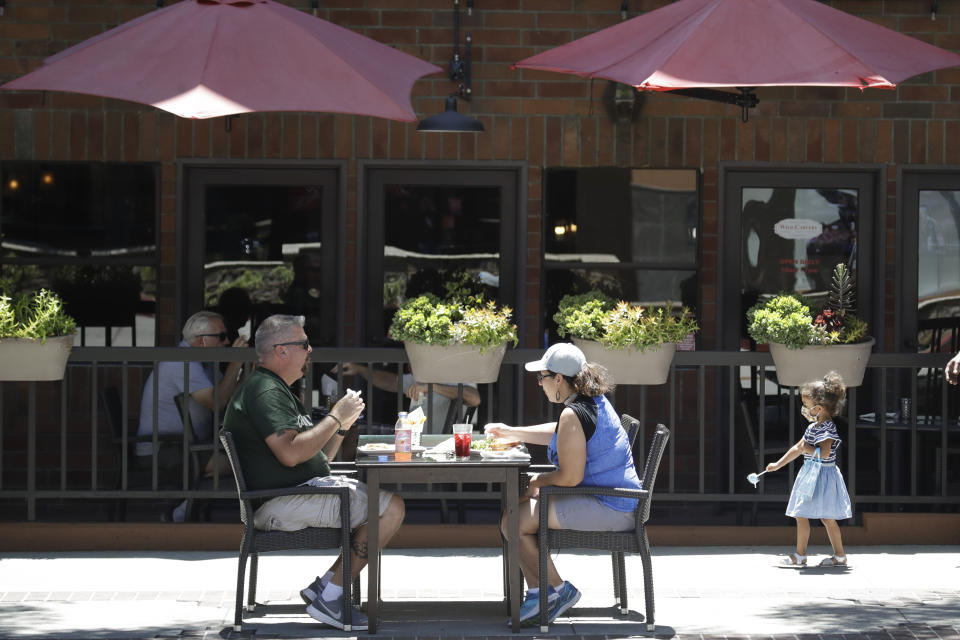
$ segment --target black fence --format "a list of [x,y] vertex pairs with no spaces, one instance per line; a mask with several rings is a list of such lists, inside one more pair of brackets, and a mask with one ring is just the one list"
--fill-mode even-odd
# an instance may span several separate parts
[[[7,521],[124,519],[127,505],[162,505],[236,498],[230,475],[204,475],[197,464],[226,465],[212,432],[195,438],[186,430],[173,436],[153,432],[138,437],[140,399],[149,375],[160,362],[183,363],[185,380],[189,362],[204,362],[215,368],[234,360],[254,361],[253,349],[209,348],[75,347],[63,382],[0,382],[0,518]],[[764,352],[677,352],[667,384],[652,386],[621,385],[610,395],[618,411],[636,416],[643,426],[634,456],[643,460],[643,447],[658,422],[670,426],[673,433],[661,467],[656,494],[657,507],[676,522],[711,523],[720,511],[754,523],[765,508],[780,515],[798,465],[764,476],[756,489],[745,476],[778,458],[804,431],[796,389],[777,386],[771,357]],[[948,354],[873,354],[863,385],[849,390],[847,409],[837,420],[843,440],[839,460],[856,510],[956,511],[960,500],[960,390],[946,384],[941,373]],[[396,411],[405,406],[403,394],[375,388],[369,380],[345,377],[334,368],[338,363],[357,362],[399,373],[407,360],[403,349],[314,349],[312,369],[301,386],[305,403],[322,412],[333,384],[332,400],[347,387],[362,388],[369,407],[357,431],[372,434],[390,432]],[[497,383],[479,385],[481,400],[476,417],[479,431],[485,422],[527,424],[556,419],[557,406],[546,401],[533,375],[524,375],[522,363],[540,357],[540,350],[508,350]],[[430,498],[432,488],[419,487],[407,492],[413,498]],[[151,444],[149,456],[137,456],[137,443]],[[546,461],[543,452],[534,447],[534,462]],[[219,424],[221,411],[214,411],[213,424]]]

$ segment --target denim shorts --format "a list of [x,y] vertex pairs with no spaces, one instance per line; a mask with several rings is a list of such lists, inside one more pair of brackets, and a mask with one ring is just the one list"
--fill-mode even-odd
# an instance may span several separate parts
[[625,531],[635,529],[635,511],[622,512],[609,507],[594,496],[584,495],[561,495],[551,497],[550,502],[554,509],[561,528],[585,531]]
[[[257,509],[254,516],[254,525],[256,529],[267,531],[295,531],[310,527],[340,527],[340,511],[339,496],[331,495],[290,495],[270,499]],[[367,486],[355,479],[343,476],[327,476],[314,478],[302,484],[317,487],[336,487],[345,486],[350,488],[350,524],[352,530],[366,522],[368,505]],[[383,515],[393,494],[390,492],[380,491],[378,514]]]

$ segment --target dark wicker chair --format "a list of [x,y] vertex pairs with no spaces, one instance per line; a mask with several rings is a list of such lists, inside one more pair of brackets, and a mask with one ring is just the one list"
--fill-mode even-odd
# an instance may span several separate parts
[[[654,596],[650,549],[645,527],[649,514],[654,485],[659,465],[669,437],[669,429],[660,423],[652,439],[646,463],[640,478],[642,489],[638,490],[589,487],[542,487],[539,492],[540,502],[539,559],[541,632],[548,632],[547,581],[547,562],[550,549],[571,548],[605,550],[612,552],[614,592],[622,613],[628,613],[624,552],[640,553],[643,567],[646,605],[646,624],[649,631],[654,630]],[[552,530],[548,528],[549,499],[557,495],[606,495],[639,499],[635,515],[635,530],[616,532],[583,531],[575,530]],[[640,427],[638,422],[626,415],[621,419],[625,424],[630,421]]]
[[640,425],[640,421],[627,414],[621,414],[621,426],[626,431],[631,450],[633,450],[637,436],[639,432]]
[[[351,539],[349,495],[347,487],[317,487],[303,486],[266,490],[248,490],[237,456],[231,432],[221,430],[219,436],[233,470],[240,502],[240,514],[243,527],[239,558],[234,631],[242,631],[243,605],[243,592],[246,567],[248,556],[250,560],[250,572],[248,596],[246,608],[248,615],[264,615],[272,611],[289,612],[290,605],[259,605],[255,602],[258,560],[259,553],[264,552],[303,549],[322,549],[339,548],[342,554],[343,576],[351,576],[350,543]],[[276,531],[258,531],[253,527],[254,502],[279,496],[300,494],[332,494],[340,496],[341,527],[332,528],[316,528],[312,527],[290,532]],[[348,578],[343,585],[343,594],[345,631],[351,631],[352,608],[349,603],[359,600],[359,580],[351,582]]]

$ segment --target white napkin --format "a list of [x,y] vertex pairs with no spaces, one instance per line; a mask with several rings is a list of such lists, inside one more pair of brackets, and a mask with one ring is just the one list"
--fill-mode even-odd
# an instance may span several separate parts
[[455,450],[455,439],[451,437],[439,443],[432,448],[428,449],[426,453],[453,453]]
[[321,393],[325,396],[336,396],[338,389],[336,380],[325,374],[321,375]]
[[423,425],[426,420],[422,407],[418,406],[412,411],[407,414],[407,419],[414,431],[422,431]]

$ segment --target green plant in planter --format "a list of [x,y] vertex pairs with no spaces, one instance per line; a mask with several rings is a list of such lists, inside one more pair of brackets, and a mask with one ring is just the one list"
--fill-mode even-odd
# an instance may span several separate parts
[[505,306],[498,309],[492,301],[484,304],[478,301],[475,306],[464,306],[453,300],[442,301],[434,295],[426,294],[406,301],[396,312],[389,331],[391,337],[395,340],[437,345],[465,344],[479,347],[481,351],[498,346],[505,342],[517,343],[516,327],[510,321],[513,310]]
[[558,309],[553,318],[557,326],[558,333],[561,337],[569,335],[588,340],[600,341],[604,331],[603,321],[606,316],[616,305],[616,301],[601,291],[593,290],[586,293],[564,296],[558,305]]
[[692,313],[685,306],[678,314],[669,306],[651,306],[633,305],[624,301],[615,301],[601,292],[595,290],[584,294],[566,296],[561,300],[554,318],[559,336],[570,335],[581,339],[597,341],[609,349],[618,350],[631,348],[643,351],[663,344],[680,342],[690,333],[698,330],[698,326]]
[[814,306],[802,296],[795,294],[782,294],[755,305],[747,313],[748,333],[757,343],[780,343],[791,349],[799,349],[809,345],[852,344],[867,341],[867,323],[854,314],[854,279],[844,264],[838,263],[834,270],[827,302],[819,311],[813,312]]
[[70,335],[76,330],[76,324],[73,318],[64,312],[62,301],[56,293],[42,289],[32,294],[21,294],[13,298],[0,294],[0,338],[25,338],[43,341],[47,338]]

